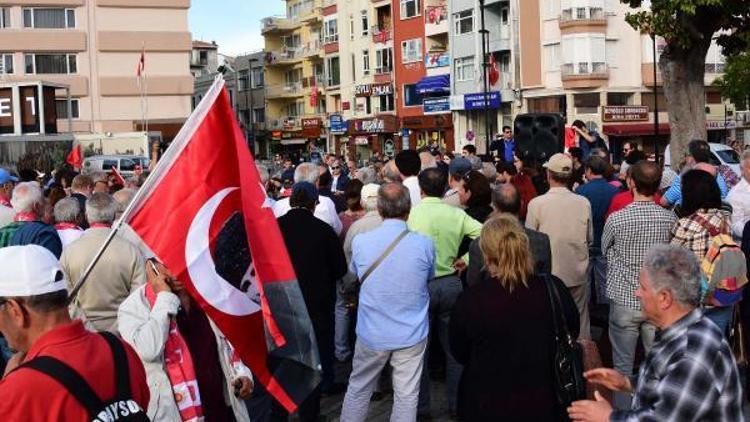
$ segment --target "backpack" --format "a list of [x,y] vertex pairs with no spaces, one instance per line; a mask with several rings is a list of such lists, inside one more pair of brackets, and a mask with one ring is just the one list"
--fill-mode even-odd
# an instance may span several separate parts
[[695,221],[707,230],[711,237],[709,243],[708,250],[700,264],[703,277],[701,284],[701,301],[702,305],[724,307],[731,306],[739,302],[742,298],[742,289],[748,281],[747,276],[747,264],[745,256],[740,247],[733,239],[727,230],[722,230],[712,225],[704,218],[696,215]]
[[115,370],[114,376],[116,388],[114,397],[108,401],[102,401],[88,383],[71,367],[59,360],[50,356],[39,356],[23,364],[19,368],[29,368],[43,373],[54,379],[68,390],[88,412],[90,421],[95,422],[113,421],[122,422],[148,422],[149,418],[141,407],[132,397],[127,354],[119,339],[113,334],[106,332],[99,333],[108,343],[112,353]]

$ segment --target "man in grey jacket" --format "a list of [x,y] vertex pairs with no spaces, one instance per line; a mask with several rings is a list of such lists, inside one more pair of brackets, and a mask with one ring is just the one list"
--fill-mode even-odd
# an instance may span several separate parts
[[[552,259],[551,254],[550,241],[547,235],[525,227],[525,232],[529,238],[529,242],[534,262],[534,266],[536,274],[550,274],[552,266],[551,263]],[[506,213],[518,217],[521,209],[521,200],[519,192],[514,185],[507,183],[494,190],[492,204],[496,213]],[[469,286],[476,284],[488,278],[488,274],[484,269],[484,260],[479,245],[479,237],[470,243],[469,254],[469,262],[466,281]]]

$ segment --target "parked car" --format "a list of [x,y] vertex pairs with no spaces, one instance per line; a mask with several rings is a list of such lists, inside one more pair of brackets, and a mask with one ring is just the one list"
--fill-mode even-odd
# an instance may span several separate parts
[[[734,173],[740,178],[742,178],[740,166],[740,157],[734,149],[726,145],[718,143],[709,143],[711,152],[710,163],[713,165],[717,166],[721,164],[725,165],[731,168]],[[671,168],[670,149],[668,146],[664,153],[664,168]]]
[[143,169],[148,169],[149,163],[149,159],[143,156],[121,155],[101,155],[88,157],[84,159],[82,169],[83,173],[88,174],[98,171],[109,171],[115,167],[122,175],[126,177],[134,175],[136,169],[139,165]]

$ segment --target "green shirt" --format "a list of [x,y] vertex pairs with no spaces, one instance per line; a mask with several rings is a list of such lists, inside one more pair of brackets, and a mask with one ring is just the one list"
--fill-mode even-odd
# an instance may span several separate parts
[[479,237],[482,229],[482,224],[470,217],[461,209],[444,203],[440,198],[424,197],[418,205],[412,209],[408,221],[408,229],[430,237],[433,241],[436,249],[435,276],[440,277],[449,275],[455,272],[453,265],[456,258],[460,244],[466,236],[472,239]]

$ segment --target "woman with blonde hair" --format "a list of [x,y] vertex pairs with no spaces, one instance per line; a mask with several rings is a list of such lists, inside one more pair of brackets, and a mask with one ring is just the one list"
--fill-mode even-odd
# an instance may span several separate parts
[[458,418],[463,421],[495,420],[510,421],[544,421],[567,420],[564,408],[558,404],[555,393],[553,364],[555,343],[552,310],[545,283],[552,283],[561,295],[564,314],[576,338],[579,325],[577,309],[562,281],[552,276],[543,277],[535,275],[528,237],[516,218],[505,214],[489,219],[484,225],[479,242],[487,271],[492,277],[470,287],[460,296],[455,305],[450,320],[450,347],[457,361],[464,366],[458,394]]

